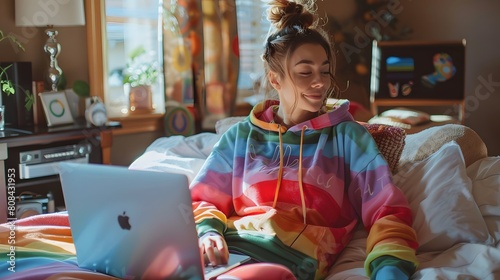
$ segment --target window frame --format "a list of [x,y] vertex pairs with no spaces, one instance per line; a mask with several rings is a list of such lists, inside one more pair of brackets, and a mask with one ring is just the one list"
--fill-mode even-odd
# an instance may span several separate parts
[[[256,93],[253,85],[260,76],[264,74],[264,68],[261,56],[264,49],[264,44],[270,25],[265,16],[266,6],[264,2],[258,2],[256,6],[255,0],[235,0],[237,15],[237,19],[240,54],[240,63],[237,90],[237,99],[242,101],[247,98],[255,97]],[[242,79],[248,79],[246,78],[252,79],[250,86],[243,87]],[[252,63],[252,67],[248,67],[249,72],[247,72],[244,68],[245,63]],[[246,49],[250,50],[251,54],[246,54]],[[241,14],[248,17],[243,18],[238,15]],[[250,22],[241,20],[250,18]],[[248,25],[248,31],[242,29]],[[242,25],[242,21],[248,24],[246,25]],[[241,7],[247,8],[251,9],[241,9]],[[260,20],[257,17],[259,14]],[[243,75],[248,74],[248,77]]]
[[[107,69],[107,60],[103,59],[107,49],[106,30],[105,0],[87,0],[85,1],[87,37],[87,44],[90,92],[92,96],[96,96],[105,101],[105,89],[106,83],[105,78],[106,76],[104,70]],[[113,134],[117,135],[159,131],[163,129],[163,119],[164,113],[154,113],[148,114],[127,115],[122,117],[116,117],[108,118],[112,121],[118,121],[122,124],[122,129],[113,130]]]

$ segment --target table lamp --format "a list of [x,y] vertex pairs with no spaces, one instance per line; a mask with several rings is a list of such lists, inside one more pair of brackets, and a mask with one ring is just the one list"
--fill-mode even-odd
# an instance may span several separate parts
[[57,62],[57,57],[62,49],[56,38],[58,32],[53,28],[56,26],[81,26],[85,25],[84,5],[83,0],[67,0],[63,1],[43,0],[15,0],[15,18],[16,26],[37,27],[48,27],[45,31],[48,37],[43,50],[48,54],[50,59],[47,79],[51,87],[52,91],[57,91],[57,86],[61,77],[62,71]]

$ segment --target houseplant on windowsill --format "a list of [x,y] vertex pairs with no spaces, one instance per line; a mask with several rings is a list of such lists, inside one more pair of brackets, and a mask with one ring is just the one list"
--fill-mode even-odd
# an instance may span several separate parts
[[[2,96],[3,91],[7,96],[15,94],[17,90],[22,90],[25,94],[25,107],[27,111],[31,110],[34,102],[34,98],[30,91],[21,87],[20,85],[13,83],[11,79],[9,79],[8,72],[9,68],[13,66],[11,64],[4,66],[0,65],[0,107],[2,111],[0,117],[0,129],[3,130],[4,128],[4,110],[7,109],[3,107]],[[23,45],[12,35],[4,35],[3,31],[0,30],[0,43],[5,42],[11,42],[11,44],[24,51]]]
[[125,90],[129,92],[129,99],[130,105],[129,107],[130,113],[151,113],[154,109],[152,99],[152,95],[151,86],[156,83],[161,72],[161,68],[158,62],[151,58],[151,55],[147,52],[143,46],[139,46],[129,54],[129,60],[125,69],[123,82],[125,86]]

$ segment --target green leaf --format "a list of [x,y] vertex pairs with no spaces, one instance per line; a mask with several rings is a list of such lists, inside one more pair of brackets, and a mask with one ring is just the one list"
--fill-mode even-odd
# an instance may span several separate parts
[[131,75],[129,74],[124,74],[123,79],[123,84],[131,83]]
[[130,56],[131,60],[133,60],[139,56],[145,53],[146,53],[146,52],[145,48],[142,45],[138,47],[133,50],[129,53],[129,58]]
[[90,87],[88,83],[84,81],[80,80],[76,80],[74,83],[72,88],[73,90],[78,96],[83,97],[89,97],[90,95]]
[[34,97],[29,90],[25,90],[25,107],[27,111],[30,111],[32,109],[34,102]]
[[15,92],[15,90],[13,86],[11,81],[9,80],[2,80],[0,82],[2,86],[2,91],[6,93],[8,95],[14,94]]
[[20,43],[14,35],[10,34],[6,36],[4,34],[0,29],[0,42],[6,39],[10,40],[11,42],[23,51],[25,51],[25,50],[24,46]]
[[4,67],[0,67],[0,78],[1,78],[5,75],[6,78],[8,79],[6,72],[11,66],[12,68],[12,64],[8,64],[10,65]]

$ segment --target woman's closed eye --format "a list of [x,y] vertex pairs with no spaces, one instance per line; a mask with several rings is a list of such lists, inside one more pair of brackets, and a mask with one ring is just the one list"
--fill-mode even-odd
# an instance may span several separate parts
[[[308,71],[306,72],[299,72],[298,74],[302,76],[308,76],[312,74],[312,71]],[[326,71],[321,71],[321,74],[324,75],[330,75],[330,71],[328,70]]]

